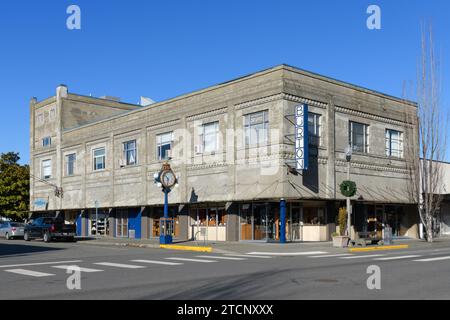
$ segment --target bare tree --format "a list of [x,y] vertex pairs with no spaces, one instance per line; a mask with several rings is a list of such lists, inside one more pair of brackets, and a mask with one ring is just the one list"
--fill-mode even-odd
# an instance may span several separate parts
[[440,98],[441,94],[441,84],[439,63],[435,53],[433,33],[432,27],[430,25],[422,27],[421,46],[421,57],[417,83],[417,113],[408,115],[412,128],[411,132],[412,136],[418,139],[418,143],[410,143],[408,148],[409,170],[412,182],[409,190],[418,208],[420,219],[425,228],[425,236],[428,242],[433,242],[437,227],[436,222],[442,200],[443,172],[442,162],[445,158],[448,121],[448,114],[445,109]]

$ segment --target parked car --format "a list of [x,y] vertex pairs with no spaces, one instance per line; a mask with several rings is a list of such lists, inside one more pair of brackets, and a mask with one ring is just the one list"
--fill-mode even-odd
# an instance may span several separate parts
[[0,237],[2,238],[6,238],[6,240],[10,240],[18,238],[23,238],[24,236],[24,229],[25,225],[23,223],[11,222],[1,222],[0,225]]
[[50,242],[53,240],[62,239],[74,242],[76,234],[76,224],[66,224],[63,219],[57,218],[36,218],[32,223],[25,226],[24,235],[24,241],[30,241],[33,239],[42,239],[46,242]]

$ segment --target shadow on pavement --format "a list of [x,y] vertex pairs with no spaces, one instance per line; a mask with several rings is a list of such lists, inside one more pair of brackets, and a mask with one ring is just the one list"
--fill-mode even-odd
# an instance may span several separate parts
[[46,247],[37,245],[16,244],[12,243],[10,244],[0,243],[0,258],[15,256],[28,254],[35,253],[52,251],[59,250],[63,250],[63,248]]

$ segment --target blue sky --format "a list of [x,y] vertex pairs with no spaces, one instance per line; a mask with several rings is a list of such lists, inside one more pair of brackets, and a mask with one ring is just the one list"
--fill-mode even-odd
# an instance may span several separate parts
[[[427,18],[433,22],[438,49],[442,60],[444,103],[450,102],[450,86],[446,77],[450,70],[450,37],[446,34],[450,28],[450,2],[446,0],[395,0],[383,1],[347,0],[343,1],[319,0],[312,1],[300,0],[195,0],[171,1],[130,0],[126,1],[86,0],[55,0],[25,1],[4,1],[0,6],[0,152],[19,151],[24,164],[29,161],[29,99],[34,96],[41,100],[53,95],[58,84],[66,84],[71,92],[96,96],[109,95],[121,97],[124,101],[136,103],[140,95],[147,96],[159,101],[284,63],[400,97],[404,81],[415,82],[420,54],[420,21]],[[82,11],[82,30],[72,32],[66,28],[66,8],[72,4],[79,5]],[[366,9],[371,4],[380,5],[382,12],[382,30],[373,31],[366,29]]]

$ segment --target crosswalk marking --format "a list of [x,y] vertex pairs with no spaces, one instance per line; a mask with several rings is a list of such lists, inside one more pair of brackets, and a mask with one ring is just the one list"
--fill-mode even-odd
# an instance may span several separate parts
[[269,256],[264,256],[252,255],[236,254],[226,254],[226,256],[236,257],[251,258],[257,258],[266,259],[270,259],[273,257]]
[[147,268],[144,266],[133,265],[127,264],[113,263],[107,262],[103,262],[99,263],[93,263],[96,265],[107,266],[121,268],[136,269]]
[[39,277],[37,278],[46,277],[54,276],[54,274],[45,273],[28,270],[22,269],[13,269],[9,270],[5,270],[6,272],[23,275],[34,277]]
[[218,262],[213,260],[209,260],[201,259],[203,260],[197,259],[180,258],[173,257],[171,258],[165,258],[169,260],[181,261],[196,262],[205,263],[209,263]]
[[312,251],[310,252],[292,252],[288,253],[284,252],[251,252],[247,254],[252,255],[258,255],[277,256],[296,256],[313,255],[317,255],[326,254],[329,252],[317,251]]
[[152,260],[132,260],[132,262],[143,263],[152,264],[165,265],[174,266],[179,265],[183,265],[183,263],[172,262],[168,262]]
[[426,259],[414,260],[412,261],[421,262],[428,262],[437,261],[450,260],[450,256],[446,256],[444,257],[428,258]]
[[356,256],[342,257],[339,259],[360,259],[367,258],[382,257],[387,255],[384,254],[375,254],[371,255],[364,255]]
[[104,270],[88,268],[80,267],[76,266],[62,265],[60,266],[51,266],[54,268],[68,270],[75,267],[79,269],[81,271],[79,272],[92,273],[99,272],[103,272]]
[[409,255],[405,256],[396,256],[392,257],[378,258],[373,260],[382,261],[398,260],[400,259],[409,259],[413,258],[422,257],[419,255]]
[[308,257],[310,258],[325,258],[336,257],[353,256],[353,254],[333,254],[331,255],[325,255],[313,256]]
[[196,256],[199,258],[209,258],[223,260],[230,260],[241,261],[246,260],[248,259],[236,257],[214,256]]
[[0,265],[0,268],[14,268],[19,267],[34,266],[51,265],[64,264],[68,264],[79,263],[83,261],[81,260],[74,260],[70,261],[49,262],[35,263],[20,264],[10,265]]

